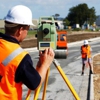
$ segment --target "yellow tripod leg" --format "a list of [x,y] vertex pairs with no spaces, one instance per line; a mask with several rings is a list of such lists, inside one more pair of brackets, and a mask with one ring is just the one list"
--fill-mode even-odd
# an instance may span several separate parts
[[[43,93],[42,98],[42,100],[45,100],[46,90],[48,81],[48,77],[50,69],[50,67],[47,71],[46,75],[46,79],[45,80]],[[40,90],[41,86],[39,86],[35,91],[34,96],[34,100],[37,100]],[[30,91],[29,89],[26,97],[26,100],[29,100],[30,98],[31,89]]]
[[[32,100],[37,100],[41,86],[39,86],[35,91],[34,95],[34,99]],[[30,96],[31,90],[28,90],[28,92],[25,100],[30,100]]]
[[56,67],[61,75],[65,82],[68,86],[74,96],[76,100],[80,100],[80,99],[78,95],[71,84],[64,72],[61,68],[59,62],[58,64],[57,60],[54,60],[53,62]]
[[48,78],[50,70],[50,67],[47,71],[46,75],[46,79],[45,80],[43,93],[42,98],[42,100],[45,100],[46,94],[46,90],[48,82]]
[[28,92],[25,100],[29,100],[30,96],[31,90],[28,90]]
[[39,86],[35,91],[34,95],[34,99],[32,100],[37,100],[40,90],[41,86]]
[[[47,85],[48,81],[48,77],[50,69],[51,68],[49,68],[46,74],[46,79],[45,80],[43,93],[42,98],[42,100],[45,100],[46,90]],[[41,86],[39,86],[35,92],[34,96],[34,100],[37,100],[40,90]]]
[[[34,100],[37,100],[38,96],[41,86],[39,86],[35,91],[34,96]],[[29,89],[25,100],[29,100],[30,98],[31,89],[30,91]]]

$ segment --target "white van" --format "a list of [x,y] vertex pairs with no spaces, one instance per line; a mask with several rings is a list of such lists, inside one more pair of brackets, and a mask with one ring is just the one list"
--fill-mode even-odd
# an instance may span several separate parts
[[55,21],[55,25],[59,28],[57,29],[64,29],[64,26],[63,21]]

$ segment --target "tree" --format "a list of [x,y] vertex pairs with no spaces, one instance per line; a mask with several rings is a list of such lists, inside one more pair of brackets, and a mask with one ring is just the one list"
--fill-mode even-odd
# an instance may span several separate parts
[[70,25],[73,25],[78,23],[78,25],[79,23],[81,27],[84,23],[84,22],[88,22],[90,24],[94,24],[92,23],[96,20],[95,9],[94,7],[93,7],[89,9],[87,5],[88,4],[82,3],[84,4],[80,4],[76,6],[69,9],[69,11],[68,15],[65,19],[69,20],[70,21]]
[[53,16],[56,21],[57,19],[60,15],[58,14],[54,14],[56,15],[51,15]]
[[66,26],[70,25],[70,21],[69,23],[68,19],[64,19],[63,21],[65,26]]
[[93,7],[89,9],[89,15],[90,15],[87,19],[88,22],[91,26],[93,23],[93,21],[94,23],[97,17],[94,13],[95,13],[95,8]]

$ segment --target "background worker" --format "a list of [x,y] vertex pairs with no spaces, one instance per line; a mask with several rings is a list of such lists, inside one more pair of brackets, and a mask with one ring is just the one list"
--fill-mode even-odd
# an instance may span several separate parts
[[92,67],[92,60],[91,51],[92,51],[91,47],[88,42],[88,40],[84,40],[84,44],[81,46],[81,50],[82,62],[82,76],[84,74],[84,70],[86,63],[89,65],[90,69],[90,74],[93,74]]
[[63,34],[63,37],[64,41],[68,42],[67,41],[67,36]]
[[45,78],[48,68],[51,64],[54,58],[54,54],[55,55],[52,49],[51,48],[45,49],[44,53],[40,52],[40,56],[36,68],[33,67],[33,63],[29,54],[25,50],[20,47],[20,44],[27,35],[30,25],[33,25],[32,20],[32,14],[31,10],[27,7],[22,5],[19,5],[15,6],[8,11],[8,13],[5,18],[5,34],[0,33],[0,100],[22,100],[22,84],[25,84],[29,89],[34,90],[40,85],[41,85]]

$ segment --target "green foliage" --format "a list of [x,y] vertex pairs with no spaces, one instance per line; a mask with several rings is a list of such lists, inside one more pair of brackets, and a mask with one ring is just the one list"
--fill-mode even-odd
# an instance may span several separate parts
[[2,33],[5,33],[4,29],[0,29],[1,34]]
[[71,23],[70,22],[68,19],[64,19],[63,22],[64,22],[64,26],[67,26]]
[[57,19],[60,15],[58,14],[54,14],[56,15],[51,15],[53,16],[56,21]]
[[69,20],[70,22],[71,27],[73,24],[79,23],[81,27],[82,24],[83,25],[84,22],[88,22],[89,24],[93,24],[94,20],[95,22],[96,17],[95,12],[95,8],[94,7],[90,8],[88,8],[88,5],[84,3],[82,4],[80,4],[76,6],[69,9],[69,13],[67,17],[65,19]]
[[82,29],[78,28],[74,28],[76,29],[73,29],[73,31],[80,31]]
[[35,30],[29,30],[28,33],[28,35],[34,35],[38,32]]
[[100,31],[100,28],[96,28],[96,31]]

